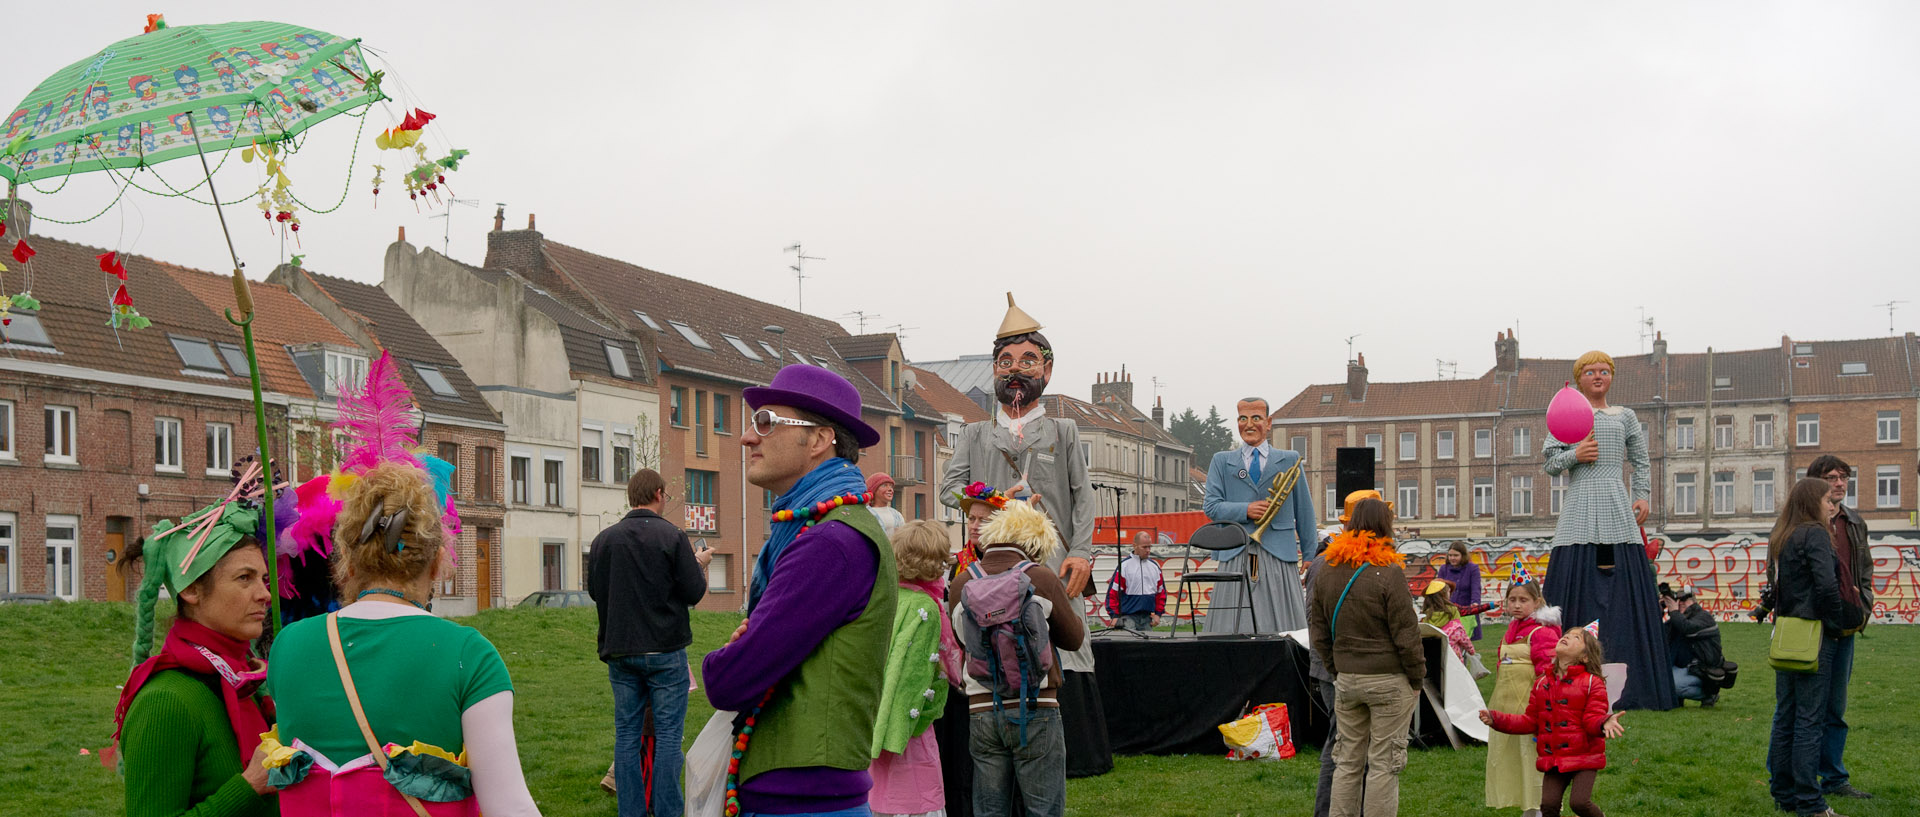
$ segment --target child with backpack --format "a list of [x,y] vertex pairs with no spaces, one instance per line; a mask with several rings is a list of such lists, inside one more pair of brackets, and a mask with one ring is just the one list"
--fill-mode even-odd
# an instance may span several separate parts
[[1610,704],[1601,668],[1603,655],[1596,624],[1566,631],[1555,644],[1551,669],[1534,683],[1524,715],[1480,710],[1480,720],[1503,734],[1532,736],[1537,755],[1536,767],[1544,776],[1541,810],[1543,817],[1559,817],[1563,799],[1570,797],[1572,811],[1580,817],[1603,817],[1603,811],[1590,800],[1597,771],[1605,767],[1605,739],[1619,737],[1623,732],[1618,713],[1609,713]]
[[974,764],[973,804],[975,817],[1004,817],[1011,812],[1010,794],[1017,788],[1028,817],[1061,817],[1064,813],[1066,769],[1065,742],[1056,695],[1062,676],[1054,650],[1078,650],[1087,633],[1075,600],[1070,600],[1060,579],[1044,562],[1061,547],[1057,530],[1044,513],[1025,502],[1013,501],[990,516],[980,532],[980,559],[957,577],[949,596],[954,605],[952,619],[966,656],[966,688],[969,698],[970,753]]
[[[1518,715],[1525,711],[1532,686],[1550,671],[1556,643],[1561,636],[1559,607],[1546,606],[1538,584],[1518,564],[1502,605],[1508,623],[1497,657],[1495,689],[1489,702],[1492,711]],[[1490,808],[1521,808],[1525,817],[1537,815],[1541,804],[1542,774],[1534,768],[1534,748],[1526,738],[1495,733],[1489,736],[1486,766],[1485,805]]]
[[946,804],[940,755],[932,725],[943,713],[950,684],[958,686],[964,679],[963,655],[942,603],[949,546],[945,529],[934,521],[916,520],[897,527],[890,536],[899,576],[899,591],[872,747],[870,807],[874,817],[942,815]]

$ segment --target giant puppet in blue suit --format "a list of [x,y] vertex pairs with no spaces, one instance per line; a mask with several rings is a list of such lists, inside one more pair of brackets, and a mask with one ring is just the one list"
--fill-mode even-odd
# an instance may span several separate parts
[[[1216,554],[1224,569],[1253,577],[1248,592],[1252,593],[1253,620],[1247,620],[1238,597],[1243,587],[1235,584],[1214,585],[1206,626],[1209,633],[1251,633],[1257,620],[1260,632],[1287,632],[1307,627],[1299,563],[1304,553],[1310,557],[1318,537],[1309,487],[1303,474],[1298,477],[1258,543]],[[1258,520],[1267,513],[1274,485],[1299,465],[1299,453],[1270,446],[1270,413],[1264,398],[1248,398],[1238,402],[1236,423],[1242,446],[1215,454],[1208,469],[1203,508],[1210,520],[1235,522],[1243,526],[1251,537],[1257,532]]]

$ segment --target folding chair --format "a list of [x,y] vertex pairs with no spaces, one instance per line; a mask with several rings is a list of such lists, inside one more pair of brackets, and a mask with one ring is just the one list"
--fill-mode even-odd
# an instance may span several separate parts
[[[1176,610],[1180,600],[1186,599],[1190,613],[1195,612],[1196,593],[1192,599],[1188,597],[1189,585],[1195,583],[1240,584],[1239,596],[1241,603],[1234,609],[1245,609],[1252,623],[1254,635],[1259,632],[1257,614],[1253,606],[1250,579],[1244,572],[1217,570],[1185,573],[1176,579],[1181,583],[1179,594],[1176,598]],[[1187,544],[1187,563],[1192,564],[1192,551],[1196,548],[1217,553],[1251,545],[1250,537],[1239,524],[1230,522],[1215,522],[1195,530]],[[1197,615],[1189,615],[1190,632],[1197,636]],[[1208,610],[1210,616],[1213,609],[1211,603]]]

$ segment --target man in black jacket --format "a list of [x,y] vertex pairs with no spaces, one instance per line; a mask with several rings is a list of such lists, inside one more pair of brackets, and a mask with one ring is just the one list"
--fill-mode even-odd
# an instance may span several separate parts
[[1662,604],[1667,616],[1667,638],[1673,671],[1675,687],[1681,698],[1700,701],[1702,708],[1712,708],[1717,702],[1720,690],[1725,684],[1727,673],[1717,621],[1697,601],[1694,587],[1684,584],[1677,593],[1662,596]]
[[1829,496],[1838,511],[1828,525],[1839,572],[1845,634],[1837,640],[1829,687],[1829,705],[1819,770],[1823,794],[1828,797],[1872,798],[1869,794],[1852,786],[1843,759],[1849,728],[1844,718],[1855,650],[1853,634],[1864,628],[1871,615],[1874,599],[1873,589],[1874,567],[1865,522],[1856,510],[1843,505],[1852,471],[1849,464],[1832,455],[1822,455],[1810,463],[1807,474],[1811,477],[1825,479],[1830,487]]
[[657,817],[679,817],[684,806],[679,784],[683,762],[681,744],[691,681],[685,649],[692,641],[688,608],[703,597],[708,587],[705,569],[713,553],[708,546],[695,551],[683,531],[660,515],[667,500],[664,479],[652,469],[641,469],[627,483],[631,512],[595,537],[589,558],[588,589],[597,606],[599,657],[608,664],[615,706],[616,729],[614,777],[621,817],[641,817],[649,812],[641,749],[649,709],[654,733],[651,813]]

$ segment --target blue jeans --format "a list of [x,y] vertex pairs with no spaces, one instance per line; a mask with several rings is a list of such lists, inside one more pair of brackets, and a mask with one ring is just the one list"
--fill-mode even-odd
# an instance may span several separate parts
[[1671,670],[1676,692],[1681,699],[1699,701],[1705,699],[1700,679],[1687,668],[1674,666]]
[[1794,809],[1800,815],[1819,814],[1827,809],[1817,776],[1821,758],[1829,709],[1828,690],[1838,648],[1835,640],[1823,638],[1818,660],[1820,669],[1813,673],[1776,671],[1776,705],[1767,759],[1770,793],[1777,804]]
[[645,718],[650,709],[655,737],[651,807],[652,817],[680,817],[685,805],[680,787],[683,762],[682,738],[687,709],[690,678],[685,649],[665,653],[617,656],[607,661],[615,708],[614,774],[620,817],[644,817],[649,813],[641,753]]
[[1822,792],[1829,793],[1849,784],[1849,772],[1842,762],[1849,729],[1844,717],[1847,706],[1847,695],[1853,667],[1855,637],[1848,636],[1836,640],[1827,696],[1827,712],[1819,770]]
[[1006,817],[1010,810],[1010,795],[1016,785],[1029,817],[1063,817],[1066,779],[1066,752],[1059,710],[1055,708],[1030,709],[1027,716],[1026,745],[1022,746],[1017,702],[1004,713],[989,710],[969,714],[969,747],[974,765],[973,805],[975,817]]
[[829,812],[810,812],[794,814],[773,815],[755,812],[743,812],[744,817],[871,817],[872,813],[868,805],[861,805],[846,809]]

